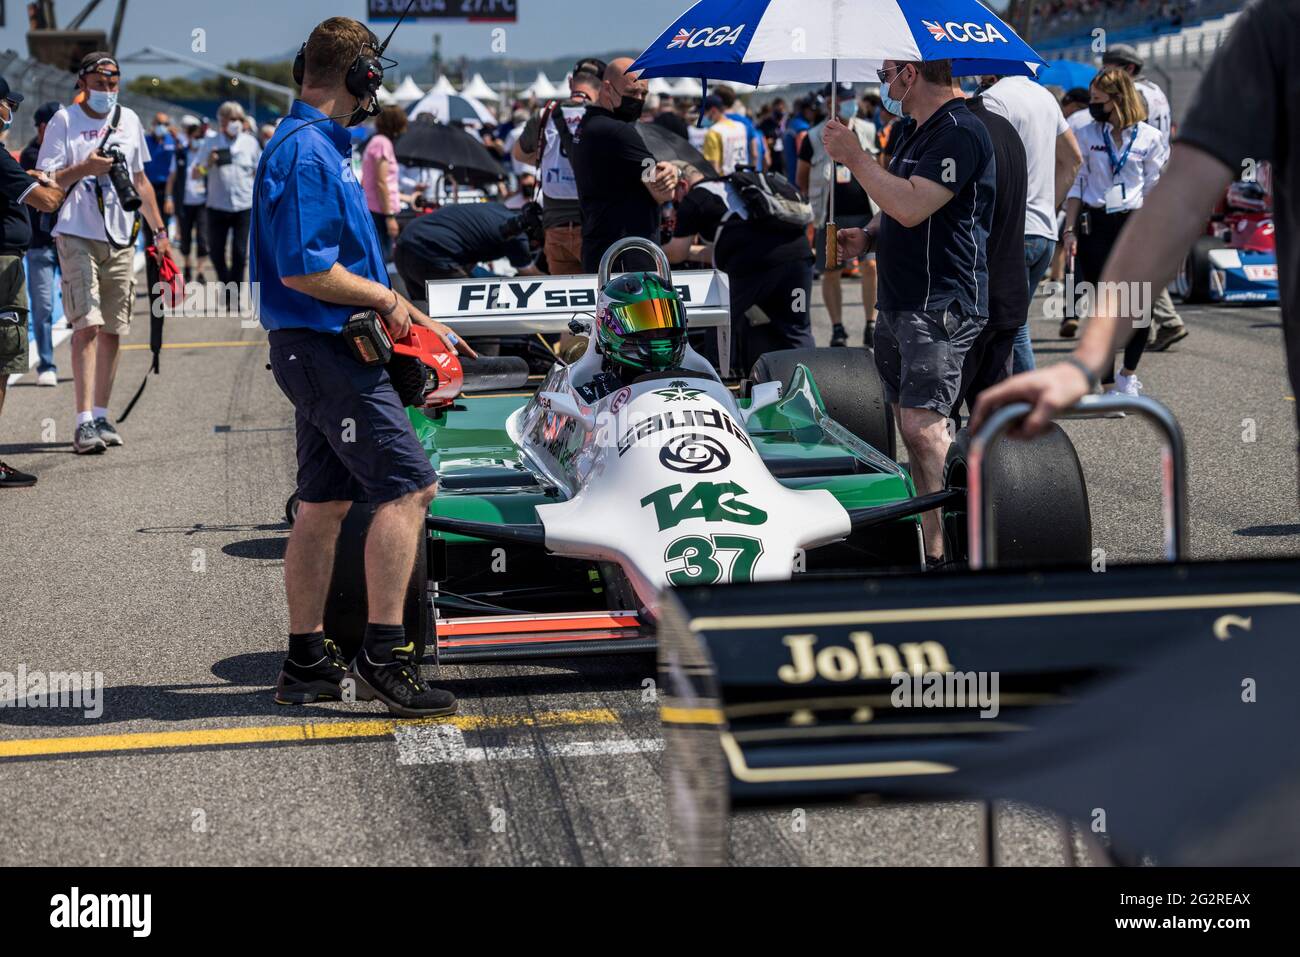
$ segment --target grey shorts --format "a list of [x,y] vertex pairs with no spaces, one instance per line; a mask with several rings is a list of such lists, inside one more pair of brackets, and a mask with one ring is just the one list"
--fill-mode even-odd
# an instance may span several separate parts
[[917,311],[880,311],[875,331],[874,356],[884,387],[887,401],[904,407],[929,409],[943,416],[950,415],[959,397],[965,356],[987,322],[986,317],[965,317],[954,304],[945,310]]

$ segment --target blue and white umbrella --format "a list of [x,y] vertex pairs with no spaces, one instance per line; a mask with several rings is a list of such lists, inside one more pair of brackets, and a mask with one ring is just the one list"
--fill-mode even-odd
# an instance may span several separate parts
[[1009,26],[977,0],[700,0],[680,16],[629,68],[647,79],[658,76],[683,76],[740,82],[754,85],[823,82],[835,77],[842,81],[874,81],[885,60],[918,61],[952,59],[954,76],[989,74],[1031,75],[1044,62]]

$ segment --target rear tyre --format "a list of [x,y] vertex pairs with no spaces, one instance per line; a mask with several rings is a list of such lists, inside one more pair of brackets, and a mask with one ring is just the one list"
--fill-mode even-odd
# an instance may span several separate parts
[[781,350],[763,354],[751,369],[750,380],[755,383],[777,381],[788,386],[798,364],[805,365],[810,372],[830,416],[857,436],[892,459],[896,459],[896,437],[890,404],[885,399],[884,388],[869,349],[839,347]]
[[[361,649],[368,617],[364,559],[366,534],[373,514],[370,505],[355,503],[344,521],[336,547],[334,568],[324,616],[325,634],[337,644],[346,660],[351,661]],[[425,652],[430,621],[428,598],[428,533],[421,529],[414,570],[406,594],[403,623],[408,641],[414,640],[416,644],[416,661],[420,660]]]
[[1201,236],[1188,253],[1178,274],[1175,278],[1175,290],[1184,303],[1201,303],[1208,302],[1212,299],[1210,254],[1213,250],[1227,248],[1228,244],[1216,236]]
[[[1004,440],[993,444],[987,465],[989,480],[984,493],[992,498],[997,567],[1088,565],[1092,547],[1090,507],[1082,468],[1076,451],[1067,434],[1054,423],[1046,434],[1031,441]],[[968,488],[969,431],[962,429],[950,447],[944,469],[944,489]],[[944,510],[944,530],[946,555],[969,561],[965,503]]]

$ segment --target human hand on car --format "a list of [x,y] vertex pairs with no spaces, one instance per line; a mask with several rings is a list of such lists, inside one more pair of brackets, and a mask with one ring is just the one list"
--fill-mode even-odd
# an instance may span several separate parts
[[971,416],[969,428],[973,435],[993,413],[1004,406],[1018,402],[1029,402],[1033,410],[1007,433],[1013,437],[1026,439],[1038,436],[1046,432],[1055,415],[1073,406],[1092,391],[1083,371],[1072,363],[1060,362],[1037,370],[1013,376],[980,393]]

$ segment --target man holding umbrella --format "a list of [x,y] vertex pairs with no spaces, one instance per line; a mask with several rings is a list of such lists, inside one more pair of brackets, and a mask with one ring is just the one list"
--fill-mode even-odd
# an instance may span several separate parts
[[[951,61],[903,62],[888,59],[879,74],[882,98],[888,109],[913,121],[910,131],[895,149],[887,171],[863,148],[856,133],[837,116],[822,131],[824,147],[833,160],[846,166],[881,210],[865,229],[846,229],[839,232],[840,259],[847,261],[876,248],[879,280],[875,360],[906,446],[918,495],[940,490],[950,438],[947,421],[958,399],[964,358],[988,320],[987,238],[991,227],[996,174],[991,139],[983,124],[953,95]],[[927,562],[935,566],[943,561],[942,533],[936,512],[922,516]]]

